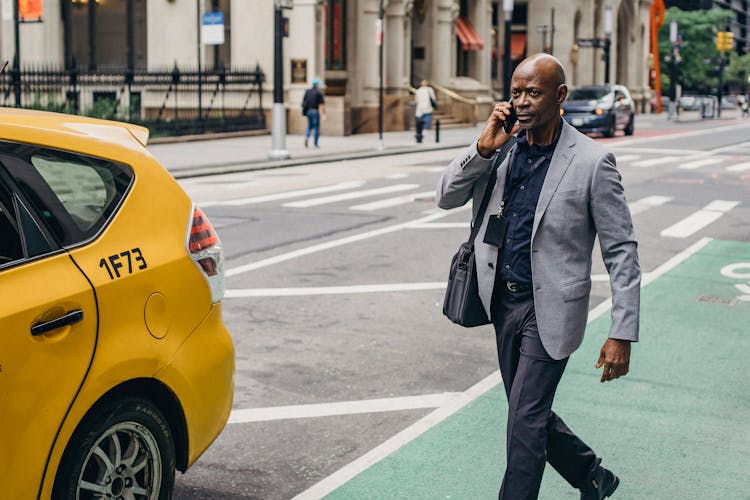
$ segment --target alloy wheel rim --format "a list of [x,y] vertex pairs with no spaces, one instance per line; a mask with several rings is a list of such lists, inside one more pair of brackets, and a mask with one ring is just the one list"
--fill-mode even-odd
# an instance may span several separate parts
[[122,422],[111,427],[101,435],[93,447],[89,450],[78,478],[76,493],[76,500],[102,499],[111,500],[158,500],[163,465],[156,440],[151,432],[144,426],[134,422]]

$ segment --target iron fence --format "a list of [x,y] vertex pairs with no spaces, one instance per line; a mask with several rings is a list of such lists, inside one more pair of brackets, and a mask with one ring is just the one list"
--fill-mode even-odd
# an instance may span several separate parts
[[263,84],[266,77],[258,65],[252,70],[226,70],[222,68],[207,71],[183,70],[175,66],[171,70],[155,71],[136,71],[120,68],[98,68],[94,70],[83,68],[62,69],[35,66],[9,70],[0,75],[0,84],[4,90],[0,96],[0,101],[3,105],[84,115],[107,119],[121,120],[146,126],[151,130],[152,136],[180,135],[200,133],[266,129],[266,120],[262,104]]

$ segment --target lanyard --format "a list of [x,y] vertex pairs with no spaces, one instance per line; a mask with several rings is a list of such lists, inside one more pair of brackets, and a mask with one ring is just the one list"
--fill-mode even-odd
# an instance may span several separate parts
[[537,161],[530,167],[525,175],[520,175],[514,183],[509,185],[510,178],[512,177],[511,169],[513,168],[515,159],[515,151],[510,160],[508,172],[506,173],[505,186],[502,200],[501,200],[497,215],[499,218],[503,218],[504,209],[513,191],[523,182],[531,178],[537,169],[547,158],[542,154]]

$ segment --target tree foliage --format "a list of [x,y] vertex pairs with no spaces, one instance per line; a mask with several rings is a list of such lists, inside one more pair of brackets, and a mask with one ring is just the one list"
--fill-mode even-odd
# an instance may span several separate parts
[[721,54],[716,48],[716,31],[726,31],[734,15],[731,11],[724,9],[719,9],[684,11],[676,7],[670,7],[666,13],[665,20],[658,33],[659,45],[659,53],[662,58],[661,65],[661,82],[663,91],[669,88],[670,70],[670,64],[664,61],[664,56],[671,55],[671,44],[669,38],[671,20],[677,21],[678,31],[682,39],[680,50],[681,61],[677,64],[676,81],[683,86],[683,91],[688,91],[700,93],[707,93],[718,85],[718,78],[711,73],[716,69],[717,65],[706,61],[717,61]]

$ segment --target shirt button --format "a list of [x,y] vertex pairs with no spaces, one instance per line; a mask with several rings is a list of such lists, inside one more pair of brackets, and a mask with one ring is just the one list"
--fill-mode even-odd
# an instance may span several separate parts
[[494,269],[494,265],[492,263],[488,263],[488,267],[492,269]]
[[510,243],[511,241],[510,237],[509,239],[508,237],[506,240],[507,243]]
[[505,265],[506,270],[507,269],[510,269],[510,266],[509,265]]
[[525,186],[521,185],[523,186],[520,186],[520,190],[525,190]]
[[517,212],[513,212],[513,217],[516,217],[517,216]]

